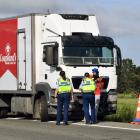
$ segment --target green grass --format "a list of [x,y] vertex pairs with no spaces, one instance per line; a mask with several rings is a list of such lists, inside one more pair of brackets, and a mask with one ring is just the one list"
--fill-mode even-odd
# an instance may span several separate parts
[[106,116],[105,120],[111,121],[122,122],[131,122],[135,117],[136,110],[137,106],[137,98],[134,96],[129,94],[127,95],[123,94],[125,95],[120,95],[118,96],[117,105],[117,110],[116,114]]

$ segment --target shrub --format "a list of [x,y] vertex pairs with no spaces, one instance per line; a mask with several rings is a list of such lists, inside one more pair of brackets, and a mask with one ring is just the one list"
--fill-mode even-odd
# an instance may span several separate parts
[[117,106],[117,110],[116,114],[110,115],[109,115],[104,119],[108,121],[124,122],[131,122],[135,116],[136,108],[137,106],[136,105],[137,99],[133,97],[132,99],[132,97],[127,95],[127,99],[125,96],[124,94],[122,99],[122,96],[119,97]]

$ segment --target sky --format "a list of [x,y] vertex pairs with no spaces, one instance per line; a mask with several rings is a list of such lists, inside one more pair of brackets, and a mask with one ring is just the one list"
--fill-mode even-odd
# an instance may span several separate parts
[[0,0],[0,18],[21,15],[29,13],[40,13],[45,12],[45,13],[49,11],[51,13],[81,14],[92,14],[96,15],[97,21],[99,26],[100,34],[103,35],[112,37],[117,45],[119,46],[122,52],[122,58],[124,59],[128,58],[132,59],[134,64],[138,66],[140,66],[140,0]]

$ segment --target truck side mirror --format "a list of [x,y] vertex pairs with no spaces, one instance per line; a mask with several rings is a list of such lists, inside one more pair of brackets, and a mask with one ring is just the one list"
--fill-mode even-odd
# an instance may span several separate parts
[[116,45],[117,57],[117,63],[118,67],[121,67],[122,63],[122,60],[120,48],[117,46]]
[[43,62],[47,62],[45,63],[52,66],[57,66],[58,64],[58,44],[55,44],[51,45],[45,45],[43,49]]

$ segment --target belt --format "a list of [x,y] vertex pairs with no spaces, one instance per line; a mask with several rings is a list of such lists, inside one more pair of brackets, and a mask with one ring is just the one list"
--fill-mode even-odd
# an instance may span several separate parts
[[94,91],[81,91],[84,93],[94,93]]
[[57,94],[65,94],[63,93],[69,94],[71,92],[60,92]]

